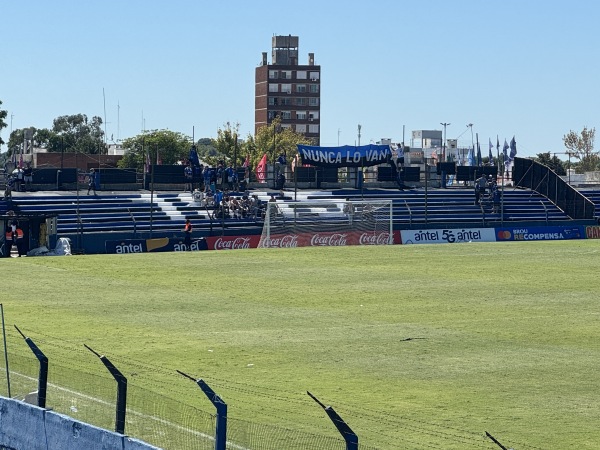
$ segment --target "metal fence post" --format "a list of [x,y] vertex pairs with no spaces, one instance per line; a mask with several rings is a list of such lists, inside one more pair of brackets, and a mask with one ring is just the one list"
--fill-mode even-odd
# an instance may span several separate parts
[[215,450],[226,450],[227,424],[227,405],[208,385],[208,384],[201,379],[195,379],[181,371],[177,370],[178,373],[187,378],[195,382],[200,388],[215,407],[217,411],[215,435]]
[[126,407],[127,387],[127,380],[117,368],[111,363],[109,359],[104,356],[99,354],[91,348],[84,344],[84,346],[99,358],[111,374],[116,381],[118,389],[117,392],[116,417],[115,424],[115,430],[117,433],[124,434],[125,426]]
[[14,325],[17,330],[25,340],[28,345],[38,360],[40,364],[38,379],[37,406],[45,408],[46,404],[47,383],[48,371],[48,358],[44,354],[35,344],[30,338],[26,337],[16,325]]
[[307,391],[307,394],[317,403],[323,408],[344,439],[346,443],[346,450],[358,450],[358,437],[353,431],[345,422],[335,411],[331,406],[326,406],[321,402],[313,395]]

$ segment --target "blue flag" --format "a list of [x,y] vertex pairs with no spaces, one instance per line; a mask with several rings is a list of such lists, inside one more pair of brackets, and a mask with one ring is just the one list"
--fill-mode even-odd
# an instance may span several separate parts
[[482,159],[480,145],[478,141],[477,144],[477,166],[481,166],[482,164]]
[[493,150],[493,145],[490,137],[489,139],[489,165],[493,165],[494,162],[493,157],[492,148]]
[[509,148],[509,146],[505,138],[503,149],[503,153],[504,159],[503,157],[505,164],[508,159],[508,154],[507,152]]
[[466,161],[469,166],[475,166],[476,164],[475,159],[474,152],[473,148],[470,148],[468,153],[467,156],[467,161]]
[[510,159],[513,160],[517,153],[517,151],[515,138],[514,135],[510,143]]

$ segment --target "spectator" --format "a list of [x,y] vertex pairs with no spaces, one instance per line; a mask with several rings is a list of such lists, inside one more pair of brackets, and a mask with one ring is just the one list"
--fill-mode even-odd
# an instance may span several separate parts
[[11,227],[9,226],[8,225],[5,231],[4,252],[4,256],[6,257],[10,257],[11,255],[11,250],[15,239],[15,235]]
[[95,196],[96,194],[96,173],[94,168],[90,168],[90,172],[87,176],[88,180],[88,186],[87,195],[90,195],[90,190],[93,190]]
[[481,174],[481,175],[475,182],[475,205],[479,205],[480,203],[481,197],[484,193],[485,195],[485,190],[487,186],[487,180],[485,174]]
[[185,235],[184,239],[184,243],[186,247],[186,250],[191,251],[191,239],[193,227],[189,218],[187,218],[184,227],[184,231]]
[[32,188],[32,186],[33,176],[32,178],[33,170],[30,164],[31,163],[27,163],[23,171],[23,175],[25,184],[25,191],[27,191],[29,186],[29,190],[33,189]]
[[189,190],[190,193],[193,192],[193,169],[190,163],[189,163],[184,167],[185,187],[184,192],[186,192]]
[[232,191],[234,186],[234,170],[232,166],[232,164],[230,164],[228,168],[226,170],[226,174],[228,186],[228,190]]
[[279,156],[275,164],[276,170],[275,176],[277,177],[277,176],[285,170],[285,166],[287,165],[287,158],[284,152],[282,152]]
[[23,230],[17,225],[15,232],[16,241],[15,241],[17,248],[19,257],[24,256],[26,255],[25,242]]

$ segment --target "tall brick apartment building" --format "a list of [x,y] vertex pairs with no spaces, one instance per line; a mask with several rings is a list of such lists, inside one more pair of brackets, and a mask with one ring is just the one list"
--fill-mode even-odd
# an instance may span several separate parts
[[299,37],[291,36],[272,36],[272,62],[268,65],[267,58],[267,52],[262,52],[262,64],[256,68],[255,79],[255,134],[260,127],[270,124],[276,116],[281,118],[282,128],[290,127],[312,139],[315,145],[320,145],[320,113],[321,73],[320,66],[314,64],[314,53],[308,53],[308,65],[298,65],[298,51]]

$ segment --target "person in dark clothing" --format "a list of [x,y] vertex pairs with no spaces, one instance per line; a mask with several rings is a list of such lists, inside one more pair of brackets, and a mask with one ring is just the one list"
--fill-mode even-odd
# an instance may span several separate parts
[[89,174],[87,175],[88,179],[88,188],[87,195],[89,195],[90,194],[90,190],[93,190],[94,195],[96,195],[96,173],[94,169],[95,168],[91,168]]

